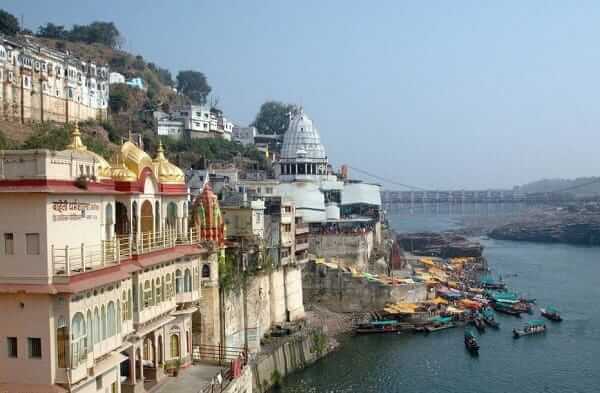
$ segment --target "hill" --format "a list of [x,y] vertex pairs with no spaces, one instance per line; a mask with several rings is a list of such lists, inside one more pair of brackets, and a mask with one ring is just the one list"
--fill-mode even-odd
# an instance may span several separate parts
[[528,183],[514,188],[517,190],[524,193],[532,193],[555,192],[563,191],[571,193],[577,196],[582,196],[594,194],[600,194],[600,177],[580,177],[582,178],[570,179],[562,179],[558,178],[552,179],[544,179]]

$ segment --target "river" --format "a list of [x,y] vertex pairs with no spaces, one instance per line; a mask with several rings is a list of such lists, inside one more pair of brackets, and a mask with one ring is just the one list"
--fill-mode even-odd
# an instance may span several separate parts
[[[558,244],[553,245],[490,240],[482,240],[490,267],[496,272],[503,275],[510,287],[530,297],[537,298],[539,306],[553,304],[561,309],[564,319],[562,323],[549,323],[546,335],[524,337],[514,341],[511,334],[512,327],[520,327],[528,319],[497,315],[502,327],[496,331],[489,329],[478,338],[481,347],[479,357],[472,357],[466,352],[463,342],[463,328],[450,329],[425,336],[414,334],[347,337],[342,339],[341,349],[312,366],[285,379],[284,384],[278,391],[287,393],[314,392],[332,393],[359,392],[407,393],[418,392],[478,393],[535,392],[570,393],[575,392],[598,392],[600,388],[600,248],[582,247]],[[390,216],[390,221],[398,231],[444,230],[457,227],[461,214],[441,214],[425,211],[418,213],[402,211]]]

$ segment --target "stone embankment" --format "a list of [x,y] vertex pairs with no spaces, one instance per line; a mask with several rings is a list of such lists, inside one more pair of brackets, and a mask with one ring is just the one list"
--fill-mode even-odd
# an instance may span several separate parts
[[592,207],[573,208],[559,208],[551,209],[529,216],[514,221],[497,227],[490,231],[488,235],[492,238],[503,240],[525,241],[551,243],[563,243],[596,246],[600,245],[600,213]]

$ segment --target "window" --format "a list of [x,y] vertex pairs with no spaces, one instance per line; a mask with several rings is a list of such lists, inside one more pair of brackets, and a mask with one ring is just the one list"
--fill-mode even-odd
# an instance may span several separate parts
[[18,347],[17,338],[15,337],[7,337],[7,347],[8,357],[11,358],[17,358],[18,356]]
[[7,255],[14,255],[14,234],[12,233],[5,233],[4,236],[4,254]]
[[99,376],[95,378],[97,379],[95,380],[96,384],[96,390],[98,390],[102,389],[103,385],[102,375]]
[[41,358],[42,356],[41,339],[39,338],[30,338],[32,337],[28,338],[28,344],[29,358]]
[[181,270],[178,269],[176,272],[175,280],[176,292],[177,294],[182,293],[184,289],[183,280],[183,275],[181,271]]
[[40,253],[40,234],[38,233],[27,233],[26,236],[26,249],[27,255],[39,255]]
[[192,278],[191,273],[189,269],[187,269],[185,270],[184,279],[184,291],[187,292],[191,292],[192,288]]
[[179,336],[174,334],[170,336],[170,346],[171,358],[179,358]]
[[202,268],[202,277],[205,278],[210,278],[210,266],[208,264],[204,264]]
[[76,367],[85,361],[87,354],[87,333],[84,318],[82,313],[76,313],[72,319],[71,328],[71,366]]
[[108,305],[107,310],[107,337],[111,337],[115,335],[116,333],[116,313],[115,306],[114,302],[110,301]]
[[152,306],[154,304],[153,297],[153,293],[152,284],[147,279],[144,283],[143,298],[143,306],[144,308]]

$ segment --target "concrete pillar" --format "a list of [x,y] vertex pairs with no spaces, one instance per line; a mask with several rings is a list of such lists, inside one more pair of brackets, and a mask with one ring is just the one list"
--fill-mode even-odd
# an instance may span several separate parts
[[136,367],[135,350],[135,346],[131,346],[128,351],[129,373],[129,377],[131,384],[135,384],[136,382]]

